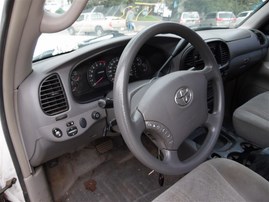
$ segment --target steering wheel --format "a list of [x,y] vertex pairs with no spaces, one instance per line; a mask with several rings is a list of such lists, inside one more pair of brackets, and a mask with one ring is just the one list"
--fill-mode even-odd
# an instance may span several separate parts
[[[208,157],[214,146],[218,138],[223,120],[224,110],[224,97],[222,80],[216,60],[208,46],[200,36],[190,29],[182,25],[174,23],[161,23],[152,26],[133,37],[126,46],[120,58],[116,72],[113,92],[115,116],[121,133],[128,147],[135,157],[145,165],[150,168],[160,173],[174,175],[188,172],[204,161]],[[145,84],[138,90],[133,91],[131,97],[128,83],[130,71],[133,61],[141,47],[151,38],[159,34],[163,34],[168,33],[177,35],[187,40],[200,54],[204,62],[205,66],[202,70],[190,71],[192,70],[174,72],[153,80]],[[184,141],[193,131],[202,126],[207,128],[207,136],[199,150],[192,156],[185,160],[181,160],[178,156],[178,149]],[[162,159],[158,159],[147,150],[143,144],[141,137],[144,131],[154,134],[153,138],[155,142],[162,154]],[[213,84],[214,98],[214,105],[212,113],[208,113],[207,100],[207,85],[210,80]]]

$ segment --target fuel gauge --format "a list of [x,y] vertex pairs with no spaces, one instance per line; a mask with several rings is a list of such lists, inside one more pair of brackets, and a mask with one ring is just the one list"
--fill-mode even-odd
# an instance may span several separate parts
[[79,84],[81,77],[82,76],[78,73],[80,72],[74,71],[71,73],[71,91],[76,94],[78,94],[79,90]]
[[71,75],[71,80],[73,81],[77,81],[78,82],[81,78],[80,74],[76,71],[73,71]]

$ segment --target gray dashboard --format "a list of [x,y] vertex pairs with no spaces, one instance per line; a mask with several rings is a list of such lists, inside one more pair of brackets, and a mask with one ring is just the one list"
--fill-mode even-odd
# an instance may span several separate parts
[[[74,151],[86,145],[92,141],[107,134],[108,121],[107,118],[107,111],[98,105],[98,100],[104,97],[113,90],[113,76],[115,72],[118,58],[131,37],[125,36],[117,38],[83,47],[73,52],[33,63],[33,71],[29,76],[20,86],[18,90],[18,107],[19,117],[21,125],[22,137],[29,160],[32,166],[37,166],[63,154]],[[256,64],[262,61],[268,50],[268,40],[262,33],[256,30],[230,29],[228,30],[214,30],[198,31],[201,37],[206,41],[213,52],[220,67],[223,77],[224,82],[228,79],[233,79]],[[143,47],[137,56],[137,61],[134,61],[134,69],[130,76],[130,82],[134,82],[152,78],[169,56],[180,39],[181,38],[171,35],[161,35],[153,38]],[[195,70],[203,67],[203,62],[199,57],[199,53],[195,52],[192,46],[188,45],[161,73],[166,74],[170,72],[189,69]]]

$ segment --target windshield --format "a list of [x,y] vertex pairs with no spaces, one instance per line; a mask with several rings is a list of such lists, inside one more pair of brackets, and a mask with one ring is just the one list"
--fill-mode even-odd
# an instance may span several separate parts
[[[33,57],[33,61],[36,61],[73,51],[81,47],[86,46],[116,37],[120,37],[126,35],[134,35],[149,26],[156,23],[170,21],[182,24],[196,30],[201,29],[224,28],[231,28],[235,27],[250,15],[241,16],[238,20],[235,16],[243,12],[255,12],[264,2],[264,0],[231,0],[227,1],[221,0],[161,0],[146,0],[142,1],[128,0],[105,0],[101,1],[93,0],[89,0],[85,9],[75,22],[67,29],[58,33],[48,34],[42,34],[39,39]],[[61,14],[67,11],[74,0],[46,0],[44,8],[47,12]],[[219,21],[225,17],[225,21]]]

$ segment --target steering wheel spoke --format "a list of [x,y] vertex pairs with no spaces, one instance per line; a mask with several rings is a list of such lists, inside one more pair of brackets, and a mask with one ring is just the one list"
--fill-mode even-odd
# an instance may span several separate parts
[[216,128],[217,127],[215,127],[218,122],[219,118],[219,114],[215,113],[211,114],[209,112],[208,116],[207,121],[206,119],[205,125],[207,128],[209,132],[215,132]]
[[141,112],[140,112],[137,108],[133,114],[132,115],[132,119],[131,117],[132,123],[132,125],[134,129],[135,130],[138,137],[140,137],[143,132],[144,132],[146,128],[145,121]]
[[182,164],[182,163],[179,159],[177,150],[168,150],[165,149],[161,150],[161,151],[163,155],[163,162],[171,166],[174,166],[175,168],[175,164],[177,166],[181,166]]
[[207,81],[209,81],[213,79],[214,79],[215,75],[212,67],[209,66],[205,66],[203,70],[201,70],[202,74],[204,74],[205,77]]

